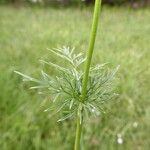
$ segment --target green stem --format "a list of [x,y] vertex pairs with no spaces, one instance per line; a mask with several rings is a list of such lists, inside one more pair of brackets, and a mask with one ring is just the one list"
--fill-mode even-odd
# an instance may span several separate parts
[[80,142],[82,130],[82,126],[83,122],[81,122],[80,118],[77,114],[77,123],[76,132],[76,136],[75,141],[74,150],[80,150]]
[[88,50],[86,56],[86,60],[84,68],[84,72],[82,85],[82,89],[81,98],[82,102],[84,102],[86,97],[87,88],[89,73],[90,66],[93,52],[95,41],[97,29],[98,23],[99,14],[101,7],[101,0],[95,0],[95,6],[93,18],[92,28],[91,31],[89,45]]
[[[95,41],[97,29],[98,23],[99,14],[101,6],[101,0],[95,0],[95,4],[94,11],[92,27],[90,37],[89,45],[88,50],[86,56],[86,60],[84,68],[84,72],[82,85],[81,100],[83,102],[84,102],[86,98],[87,88],[89,73],[90,66],[93,52]],[[82,130],[83,119],[82,121],[77,113],[77,121],[76,136],[75,141],[74,150],[80,150],[80,142]],[[81,114],[82,112],[84,110],[81,110]]]

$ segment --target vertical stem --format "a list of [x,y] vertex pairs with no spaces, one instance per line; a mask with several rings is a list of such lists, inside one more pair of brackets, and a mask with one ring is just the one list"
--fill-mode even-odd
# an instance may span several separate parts
[[82,89],[81,98],[82,102],[84,102],[86,97],[87,88],[89,73],[90,66],[93,52],[95,41],[97,29],[98,23],[99,14],[101,7],[101,0],[95,0],[95,5],[93,19],[92,27],[90,37],[89,45],[88,50],[86,56],[86,60],[84,68],[83,80],[82,85]]
[[80,141],[81,137],[82,127],[82,121],[81,123],[80,118],[77,114],[77,123],[76,132],[76,136],[75,141],[74,150],[80,150],[80,143],[81,139]]
[[[101,0],[95,0],[95,3],[94,12],[92,26],[90,37],[89,45],[88,50],[86,56],[86,60],[84,68],[84,72],[82,85],[81,100],[83,103],[85,100],[86,96],[87,88],[89,73],[90,66],[93,52],[95,41],[97,29],[98,23],[99,14],[101,6]],[[77,121],[76,136],[75,141],[74,150],[80,150],[80,142],[82,130],[83,119],[81,122],[79,115],[77,113]],[[81,114],[82,112],[84,110],[81,110]]]

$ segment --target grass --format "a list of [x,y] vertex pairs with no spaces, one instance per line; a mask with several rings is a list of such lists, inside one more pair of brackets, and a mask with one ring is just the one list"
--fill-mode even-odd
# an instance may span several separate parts
[[[21,8],[17,9],[9,6],[0,6],[0,144],[1,150],[48,150],[68,150],[73,149],[75,123],[69,120],[62,123],[56,123],[58,116],[52,117],[48,112],[43,112],[49,103],[44,97],[37,95],[37,91],[32,91],[28,89],[29,85],[25,83],[23,84],[21,78],[12,72],[18,70],[26,74],[31,73],[37,77],[42,66],[37,61],[42,57],[49,58],[64,64],[47,52],[46,47],[51,48],[64,45],[76,47],[77,51],[81,50],[85,52],[87,48],[90,27],[91,23],[92,9],[73,9],[69,8],[63,9],[55,9],[49,8],[45,9],[35,8]],[[114,66],[121,64],[118,77],[118,91],[120,94],[119,98],[115,101],[106,115],[102,116],[98,119],[91,119],[89,126],[85,125],[83,144],[85,150],[95,149],[96,150],[149,150],[150,144],[150,127],[150,108],[149,101],[150,95],[149,91],[150,87],[150,67],[149,63],[150,57],[149,51],[150,47],[149,41],[150,29],[150,20],[149,22],[150,13],[149,9],[131,10],[127,8],[110,8],[104,7],[102,10],[102,18],[95,47],[94,59],[94,64],[108,62]],[[123,144],[117,144],[117,134],[122,134]],[[55,71],[47,68],[50,73],[55,75]],[[67,132],[68,128],[70,132]]]

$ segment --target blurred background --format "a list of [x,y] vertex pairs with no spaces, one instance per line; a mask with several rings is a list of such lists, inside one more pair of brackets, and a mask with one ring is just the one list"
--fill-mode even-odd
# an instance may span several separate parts
[[[86,5],[84,4],[88,5],[94,3],[94,0],[0,0],[0,3],[3,4],[14,4],[18,5],[26,3],[30,4],[34,4],[35,6],[35,4],[47,6],[56,5],[54,6],[58,5],[62,5],[64,6],[69,5],[67,6],[72,5]],[[150,4],[150,0],[102,0],[103,4],[114,5],[120,5],[129,4],[134,7],[142,6],[146,6]]]
[[[65,46],[75,47],[77,52],[81,52],[85,53],[88,44],[94,1],[92,0],[14,0],[0,0],[0,150],[72,150],[73,148],[75,133],[75,120],[69,120],[57,123],[58,115],[51,116],[50,112],[43,112],[49,105],[49,98],[37,94],[37,90],[29,90],[30,83],[23,83],[21,77],[15,74],[13,70],[18,70],[23,73],[38,77],[43,66],[39,63],[39,59],[44,58],[48,58],[55,62],[66,64],[45,50],[49,48]],[[120,69],[117,75],[118,81],[116,90],[119,94],[118,98],[114,100],[111,106],[105,115],[102,115],[98,118],[92,118],[85,123],[84,134],[82,140],[83,150],[150,150],[150,107],[150,62],[150,13],[149,0],[103,0],[102,12],[100,20],[93,59],[93,64],[109,62],[112,68],[120,64]],[[53,69],[49,68],[44,68],[51,74],[56,75]]]

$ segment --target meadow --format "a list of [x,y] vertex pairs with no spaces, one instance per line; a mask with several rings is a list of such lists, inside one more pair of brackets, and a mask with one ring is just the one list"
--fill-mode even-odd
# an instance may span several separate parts
[[[91,24],[92,12],[92,8],[85,8],[81,9],[77,8],[35,8],[25,7],[15,8],[11,6],[0,6],[0,150],[69,150],[73,149],[75,131],[74,120],[68,120],[64,122],[57,122],[57,115],[53,116],[48,112],[43,112],[49,104],[49,99],[37,94],[37,90],[29,90],[29,83],[23,83],[21,77],[15,74],[13,70],[18,70],[24,73],[35,76],[39,76],[41,68],[45,69],[51,74],[55,74],[54,69],[42,66],[39,62],[39,59],[44,58],[53,60],[55,62],[65,64],[48,52],[47,48],[66,46],[75,47],[77,52],[86,52]],[[93,64],[109,62],[111,67],[120,66],[117,76],[117,86],[116,90],[119,94],[119,98],[115,99],[106,114],[101,116],[97,119],[91,118],[89,125],[85,124],[84,132],[84,136],[82,140],[84,150],[149,150],[150,146],[150,91],[150,63],[150,46],[149,42],[150,36],[150,12],[149,8],[132,9],[125,7],[108,7],[104,6],[102,12],[94,53]],[[122,142],[117,141],[121,138]]]

